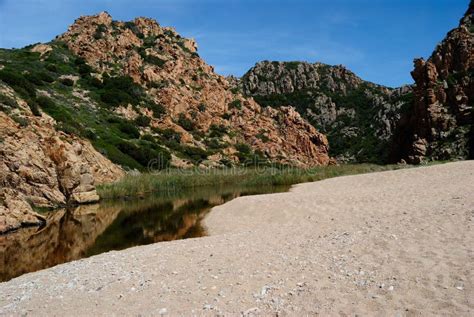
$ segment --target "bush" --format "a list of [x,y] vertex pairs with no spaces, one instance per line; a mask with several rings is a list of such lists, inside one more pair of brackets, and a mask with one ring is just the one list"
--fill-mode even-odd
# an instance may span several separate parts
[[18,106],[16,101],[8,96],[0,94],[0,104],[3,104],[9,107],[10,108],[16,108]]
[[150,166],[148,165],[152,163],[154,168],[158,167],[162,169],[163,168],[168,167],[171,160],[171,156],[170,153],[154,144],[153,143],[144,141],[144,142],[137,144],[132,143],[127,141],[125,141],[118,144],[118,149],[125,154],[130,156],[144,167]]
[[135,123],[139,126],[146,127],[150,125],[151,119],[148,117],[144,115],[140,115],[135,119]]
[[235,146],[237,150],[238,151],[243,154],[251,154],[251,149],[249,145],[244,143],[239,143],[235,145]]
[[195,162],[196,162],[207,159],[207,158],[209,154],[207,151],[201,148],[190,146],[184,146],[183,149],[183,154],[184,154],[189,157],[189,158]]
[[94,87],[94,88],[101,89],[104,87],[103,82],[97,78],[92,76],[91,76],[87,78],[87,84]]
[[123,91],[119,89],[113,88],[114,89],[107,90],[101,93],[100,96],[101,101],[110,106],[115,107],[120,106],[118,105],[132,103],[134,102],[134,100],[130,95]]
[[142,58],[143,58],[145,62],[155,65],[159,67],[163,67],[167,61],[153,55],[149,55],[145,53],[143,55],[142,53]]
[[206,145],[211,149],[219,149],[227,147],[229,145],[225,142],[221,142],[221,140],[217,138],[212,138],[205,141]]
[[269,137],[265,134],[266,133],[262,131],[260,132],[256,135],[257,138],[261,140],[265,143],[270,141]]
[[115,107],[122,104],[128,104],[128,103],[136,105],[143,99],[143,88],[139,85],[133,82],[132,78],[128,76],[120,76],[118,77],[104,77],[103,87],[99,93],[102,101],[108,105]]
[[148,104],[147,107],[149,110],[153,111],[153,117],[157,118],[158,119],[162,117],[166,112],[166,108],[163,105],[154,103],[155,102],[152,102]]
[[48,74],[44,72],[34,72],[25,76],[25,78],[33,84],[37,85],[38,86],[42,86],[46,83],[44,82],[49,83],[54,82],[54,78],[53,78]]
[[22,127],[27,127],[29,124],[29,122],[27,118],[18,116],[19,115],[15,115],[11,117],[11,118]]
[[57,73],[58,72],[58,68],[55,64],[49,63],[47,64],[46,64],[45,68],[50,71],[53,72]]
[[11,71],[11,70],[4,69],[0,71],[0,79],[11,86],[17,92],[24,97],[29,96],[34,97],[36,96],[36,92],[35,88],[22,74]]
[[242,104],[241,100],[237,99],[228,104],[230,110],[231,109],[235,109],[233,108],[240,110],[242,109]]
[[39,96],[36,100],[37,102],[44,110],[49,109],[54,109],[57,107],[54,101],[50,98],[46,96]]
[[140,32],[139,28],[138,28],[134,22],[125,22],[124,26],[132,31],[138,38],[142,39],[144,38],[144,34]]
[[179,116],[178,120],[178,124],[184,129],[187,131],[193,131],[195,128],[195,124],[193,121],[186,117],[187,116],[183,113],[180,113]]
[[299,62],[286,62],[285,65],[286,68],[290,70],[296,70],[300,64]]
[[48,83],[52,83],[56,80],[48,73],[43,71],[38,73],[38,77],[44,82]]
[[147,36],[149,37],[145,37],[143,41],[143,46],[146,48],[150,48],[155,46],[156,41],[156,37],[154,36]]
[[255,160],[253,159],[255,159],[253,155],[252,150],[249,145],[248,145],[244,143],[239,143],[235,146],[238,152],[236,155],[241,163],[250,164]]
[[134,139],[138,139],[140,137],[140,133],[138,129],[131,123],[128,121],[127,121],[124,120],[119,123],[118,128],[119,130],[130,138]]
[[28,105],[33,114],[33,115],[37,116],[41,116],[41,112],[40,112],[38,104],[35,100],[31,99],[28,99],[27,102]]
[[202,103],[198,106],[198,110],[201,112],[205,112],[207,108],[206,104]]
[[62,80],[61,78],[61,83],[66,86],[70,86],[70,87],[74,85],[74,80],[73,80],[69,78],[63,78]]
[[142,140],[144,140],[150,142],[155,142],[155,138],[151,135],[150,134],[146,134],[142,136],[141,139]]
[[210,137],[221,137],[228,133],[228,130],[226,126],[222,125],[220,125],[212,124],[210,127]]
[[155,129],[155,132],[159,133],[164,140],[178,142],[176,143],[180,143],[181,139],[181,134],[170,128],[168,128],[164,130],[159,130]]
[[89,75],[93,72],[93,68],[90,66],[86,64],[82,64],[78,66],[78,70],[79,74],[83,77],[85,77]]
[[98,25],[94,34],[94,38],[97,40],[102,39],[104,34],[107,30],[107,27],[103,24],[99,24],[101,25]]

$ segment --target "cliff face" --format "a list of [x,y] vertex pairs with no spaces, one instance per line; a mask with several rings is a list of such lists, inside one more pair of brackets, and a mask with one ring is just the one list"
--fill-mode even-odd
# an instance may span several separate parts
[[16,229],[23,226],[43,224],[45,220],[41,215],[33,212],[32,207],[55,207],[71,203],[84,203],[97,202],[99,198],[95,190],[95,185],[115,180],[123,175],[123,171],[93,149],[89,142],[57,131],[54,127],[55,121],[46,114],[39,116],[34,116],[25,101],[20,98],[16,98],[13,90],[0,83],[0,92],[4,98],[9,98],[8,106],[3,103],[0,118],[0,233]]
[[330,147],[330,154],[342,162],[352,161],[363,162],[382,162],[387,158],[389,145],[397,122],[403,107],[408,103],[411,97],[411,87],[392,89],[364,81],[342,66],[330,66],[322,63],[288,62],[270,62],[266,61],[257,64],[244,75],[239,82],[233,79],[234,84],[247,96],[253,96],[260,105],[268,105],[278,108],[289,105],[296,107],[298,112],[319,130],[328,136]]
[[[318,132],[289,107],[279,110],[263,108],[252,100],[231,91],[226,79],[218,75],[199,57],[195,40],[183,38],[171,28],[162,27],[152,19],[138,18],[131,22],[116,22],[106,12],[95,16],[83,17],[75,21],[66,33],[59,37],[75,55],[82,57],[92,68],[91,72],[95,77],[114,76],[130,76],[134,82],[143,87],[144,102],[129,102],[130,107],[126,109],[127,103],[117,103],[113,110],[128,119],[141,118],[140,132],[142,136],[146,134],[149,141],[157,143],[172,155],[172,163],[188,165],[198,163],[209,166],[242,163],[253,154],[259,155],[261,159],[302,166],[324,165],[329,163],[326,137]],[[172,143],[163,139],[163,130],[174,135],[176,142]],[[198,161],[192,153],[200,153]]]
[[474,5],[472,1],[468,10],[460,22],[459,27],[449,32],[446,37],[436,48],[430,58],[426,62],[422,59],[415,59],[412,74],[416,84],[414,91],[414,101],[413,106],[401,120],[399,130],[396,137],[393,156],[394,160],[404,159],[411,163],[418,163],[427,159],[440,160],[474,158],[474,122],[473,105],[474,89],[473,70],[474,54],[473,48],[474,16]]

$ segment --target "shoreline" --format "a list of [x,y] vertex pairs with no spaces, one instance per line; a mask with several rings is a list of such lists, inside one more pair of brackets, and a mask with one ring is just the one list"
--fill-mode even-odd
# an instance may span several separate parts
[[161,243],[110,252],[25,275],[0,284],[0,314],[73,315],[140,314],[146,315],[239,314],[347,314],[427,314],[470,315],[474,310],[474,299],[472,258],[474,209],[474,161],[465,161],[432,166],[332,178],[316,182],[293,185],[289,192],[241,197],[213,208],[203,222],[210,236]]

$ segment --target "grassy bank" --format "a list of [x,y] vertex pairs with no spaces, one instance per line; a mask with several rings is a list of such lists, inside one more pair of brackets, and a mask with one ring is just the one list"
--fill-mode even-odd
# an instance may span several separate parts
[[251,168],[215,169],[207,170],[172,170],[157,174],[128,175],[118,182],[111,184],[102,185],[98,187],[98,193],[104,199],[113,199],[142,196],[154,192],[174,192],[182,190],[208,186],[217,186],[231,184],[237,184],[241,186],[247,186],[290,185],[298,183],[315,181],[338,176],[358,174],[398,169],[404,167],[399,165],[389,165],[357,164],[355,165],[346,165],[322,167],[317,167],[309,169],[289,168],[280,169],[272,168],[261,168],[259,169]]

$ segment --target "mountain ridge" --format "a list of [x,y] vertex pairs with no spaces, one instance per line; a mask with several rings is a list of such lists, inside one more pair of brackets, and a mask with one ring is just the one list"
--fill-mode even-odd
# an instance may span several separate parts
[[303,167],[330,164],[327,139],[290,107],[275,109],[261,107],[252,100],[230,90],[228,82],[200,58],[194,40],[183,38],[171,28],[161,27],[154,19],[138,18],[129,22],[114,21],[108,13],[103,12],[96,15],[80,17],[61,35],[51,42],[28,46],[22,49],[0,49],[0,118],[2,125],[0,132],[0,216],[0,232],[7,232],[27,225],[39,225],[45,221],[33,208],[56,208],[67,204],[90,203],[100,200],[94,186],[106,182],[115,181],[124,175],[124,169],[132,172],[171,168],[206,168],[260,164],[293,165]]

